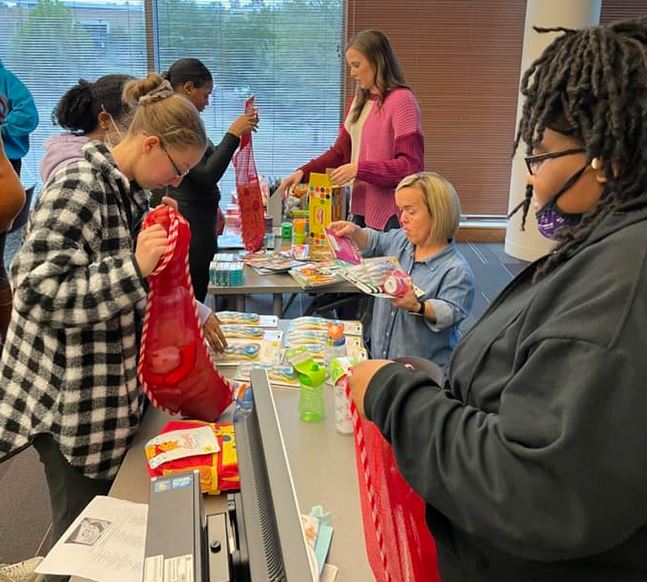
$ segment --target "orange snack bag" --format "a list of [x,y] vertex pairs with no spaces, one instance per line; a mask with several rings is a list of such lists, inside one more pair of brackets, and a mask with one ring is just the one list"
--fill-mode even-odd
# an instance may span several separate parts
[[[209,423],[201,421],[185,420],[168,422],[160,433],[209,426],[213,430],[221,450],[215,453],[198,455],[169,461],[160,465],[154,469],[147,463],[147,469],[150,476],[161,476],[184,472],[195,469],[200,471],[201,492],[216,495],[223,491],[239,490],[240,485],[233,423]],[[149,445],[145,450],[147,461],[164,452],[164,448],[158,445]]]

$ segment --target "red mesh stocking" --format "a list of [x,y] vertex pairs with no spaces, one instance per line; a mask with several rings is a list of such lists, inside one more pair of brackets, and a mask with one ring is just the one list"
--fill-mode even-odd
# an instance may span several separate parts
[[190,418],[208,421],[215,421],[232,401],[232,388],[225,378],[218,372],[210,357],[201,328],[188,266],[188,249],[191,235],[188,223],[178,212],[167,206],[160,206],[150,213],[143,222],[143,229],[155,224],[161,224],[168,232],[169,245],[153,273],[148,278],[149,290],[140,351],[138,374],[143,388],[153,405],[171,414],[179,413]]
[[[233,155],[233,161],[236,177],[236,186],[240,213],[243,244],[247,252],[254,252],[260,249],[263,244],[265,231],[264,214],[260,184],[255,165],[251,133],[241,136],[239,150]],[[251,114],[255,111],[253,95],[245,101],[245,113]]]

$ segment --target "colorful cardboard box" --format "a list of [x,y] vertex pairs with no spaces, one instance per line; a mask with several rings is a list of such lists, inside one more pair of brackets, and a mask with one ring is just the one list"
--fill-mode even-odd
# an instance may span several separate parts
[[327,246],[324,230],[332,221],[343,220],[345,216],[346,199],[347,187],[333,187],[328,174],[317,173],[311,172],[308,186],[309,210],[309,244],[313,246]]

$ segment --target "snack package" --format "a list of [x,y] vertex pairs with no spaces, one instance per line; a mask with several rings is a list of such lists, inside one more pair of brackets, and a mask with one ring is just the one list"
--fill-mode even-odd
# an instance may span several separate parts
[[146,449],[151,452],[148,462],[151,469],[156,469],[162,464],[179,459],[218,452],[220,449],[215,435],[209,426],[205,425],[201,427],[169,431],[150,439],[146,444]]
[[[198,421],[171,421],[165,425],[159,436],[152,439],[145,445],[145,452],[148,463],[147,468],[151,477],[169,475],[198,469],[200,473],[201,492],[209,494],[218,494],[223,491],[233,491],[238,490],[240,486],[233,423],[209,423]],[[215,438],[219,451],[212,453],[197,454],[160,463],[155,461],[159,456],[169,452],[176,448],[178,440],[173,435],[165,437],[166,433],[179,433],[186,435],[197,429],[200,430],[206,427],[209,428]],[[185,436],[183,442],[191,438]]]

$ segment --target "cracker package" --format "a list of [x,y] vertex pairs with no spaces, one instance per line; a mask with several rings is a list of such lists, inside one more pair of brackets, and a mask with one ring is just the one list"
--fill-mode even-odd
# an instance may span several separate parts
[[[233,423],[209,423],[201,421],[183,420],[168,422],[157,437],[155,437],[146,443],[145,450],[148,471],[151,477],[169,475],[199,469],[200,475],[201,492],[214,495],[224,491],[239,490],[240,485]],[[170,454],[172,451],[193,446],[198,450],[207,445],[208,439],[199,436],[205,426],[210,428],[217,442],[217,452],[192,455],[184,453],[182,457],[159,463],[160,455],[162,459],[179,455]],[[191,430],[198,431],[196,438],[191,438]]]

